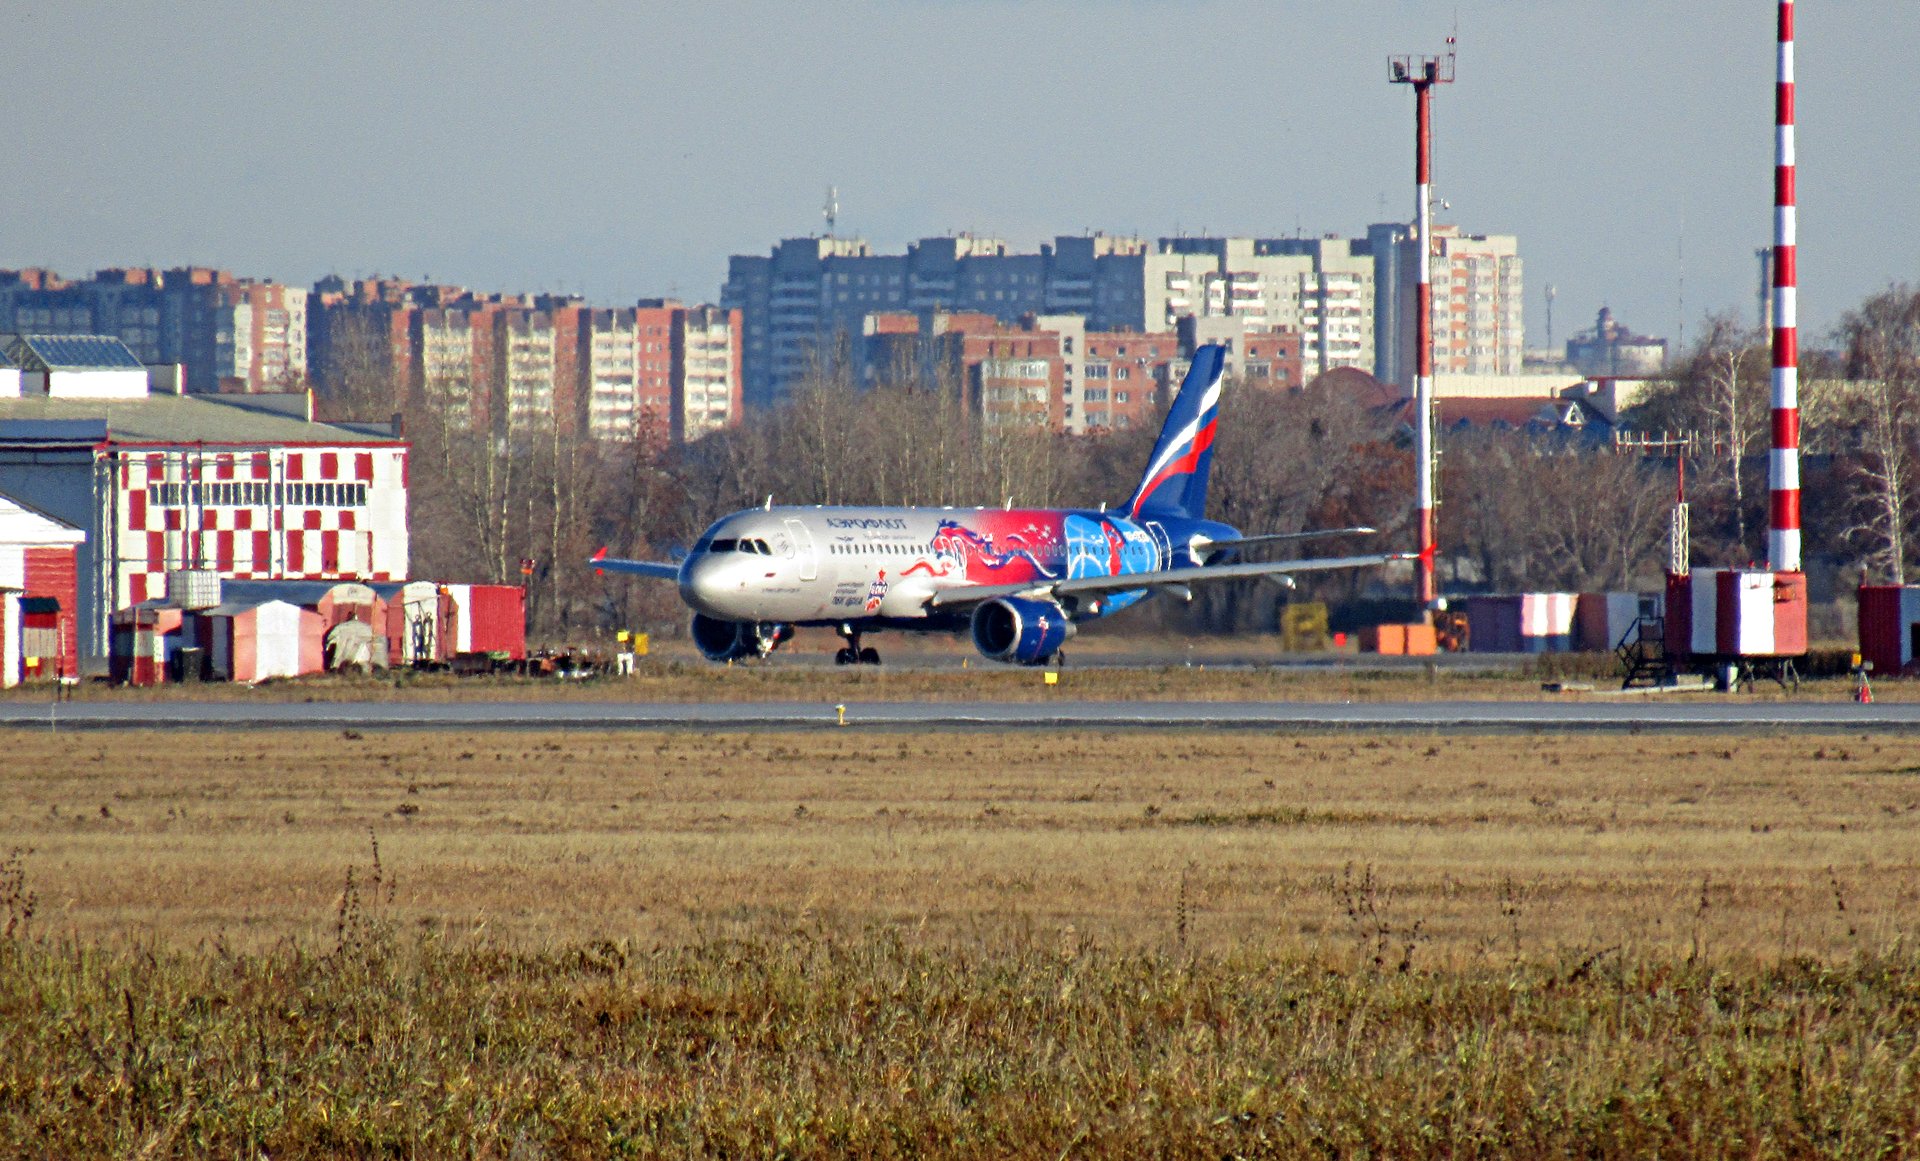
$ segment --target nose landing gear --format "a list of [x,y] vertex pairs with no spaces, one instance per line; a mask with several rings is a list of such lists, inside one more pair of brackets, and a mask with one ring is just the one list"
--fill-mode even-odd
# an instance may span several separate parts
[[780,646],[793,638],[796,632],[792,625],[783,623],[761,623],[755,626],[755,651],[760,658],[765,658]]
[[860,633],[852,624],[844,622],[835,628],[837,632],[848,644],[835,653],[835,663],[839,665],[880,665],[880,657],[876,650],[870,647],[863,648],[860,644]]

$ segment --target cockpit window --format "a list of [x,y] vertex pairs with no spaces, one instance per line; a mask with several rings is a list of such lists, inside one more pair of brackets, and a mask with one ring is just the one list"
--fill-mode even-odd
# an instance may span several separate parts
[[763,539],[756,538],[753,542],[759,554],[764,555],[772,555],[772,551],[767,541]]
[[712,540],[709,551],[713,553],[726,553],[735,551],[738,541],[732,538],[721,538]]

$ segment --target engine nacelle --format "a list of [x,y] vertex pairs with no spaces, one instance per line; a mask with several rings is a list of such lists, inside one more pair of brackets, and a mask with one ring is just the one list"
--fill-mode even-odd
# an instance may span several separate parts
[[759,653],[757,629],[753,623],[728,621],[696,613],[691,623],[691,638],[702,656],[711,661],[724,662],[755,656]]
[[991,660],[1027,665],[1041,664],[1050,659],[1075,632],[1075,626],[1061,606],[1054,602],[1008,597],[986,601],[975,609],[971,621],[971,636],[976,649]]

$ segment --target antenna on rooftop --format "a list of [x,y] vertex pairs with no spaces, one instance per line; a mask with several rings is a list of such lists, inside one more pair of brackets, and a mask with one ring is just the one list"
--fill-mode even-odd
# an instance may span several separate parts
[[839,206],[836,186],[829,186],[823,208],[823,215],[826,226],[826,233],[828,237],[833,237],[835,233]]

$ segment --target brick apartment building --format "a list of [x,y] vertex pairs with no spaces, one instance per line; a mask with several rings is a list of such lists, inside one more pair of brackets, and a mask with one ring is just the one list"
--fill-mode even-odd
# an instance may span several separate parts
[[[372,280],[347,284],[335,277],[317,285],[313,323],[316,378],[323,392],[352,397],[354,380],[372,376],[415,398],[429,396],[453,406],[472,425],[506,433],[552,422],[562,435],[654,445],[695,438],[739,421],[741,409],[738,313],[655,298],[631,308],[595,308],[571,297],[480,295],[461,288]],[[397,410],[403,400],[390,396],[381,406]]]
[[46,269],[0,270],[0,332],[52,335],[113,335],[144,365],[179,364],[185,368],[185,388],[192,393],[244,393],[279,392],[304,387],[308,369],[308,291],[299,288],[235,277],[227,271],[199,267],[166,269],[118,268],[100,270],[87,280],[69,281]]
[[1270,389],[1296,389],[1302,382],[1301,337],[1293,331],[1253,331],[1244,320],[1187,318],[1176,331],[1089,331],[1080,315],[1029,316],[1011,325],[983,312],[925,312],[881,312],[865,318],[860,356],[862,378],[870,387],[916,375],[936,385],[950,384],[964,392],[970,407],[989,425],[1017,422],[1040,423],[1075,434],[1156,422],[1169,386],[1179,384],[1195,345],[1215,341],[1228,345],[1228,372]]
[[[1372,226],[1364,238],[1289,238],[1060,236],[1034,253],[1014,253],[1002,240],[968,235],[923,239],[898,255],[877,254],[861,239],[830,237],[783,240],[769,254],[732,256],[721,303],[742,310],[745,391],[749,406],[776,406],[806,374],[840,359],[863,335],[862,320],[875,313],[977,312],[1013,325],[1024,317],[1079,316],[1090,331],[1166,332],[1186,318],[1243,320],[1249,330],[1291,330],[1301,335],[1305,370],[1314,375],[1343,366],[1393,373],[1410,342],[1414,252],[1403,224]],[[1443,369],[1469,373],[1511,373],[1519,371],[1522,295],[1517,241],[1509,235],[1468,235],[1451,226],[1436,229],[1436,311]]]

